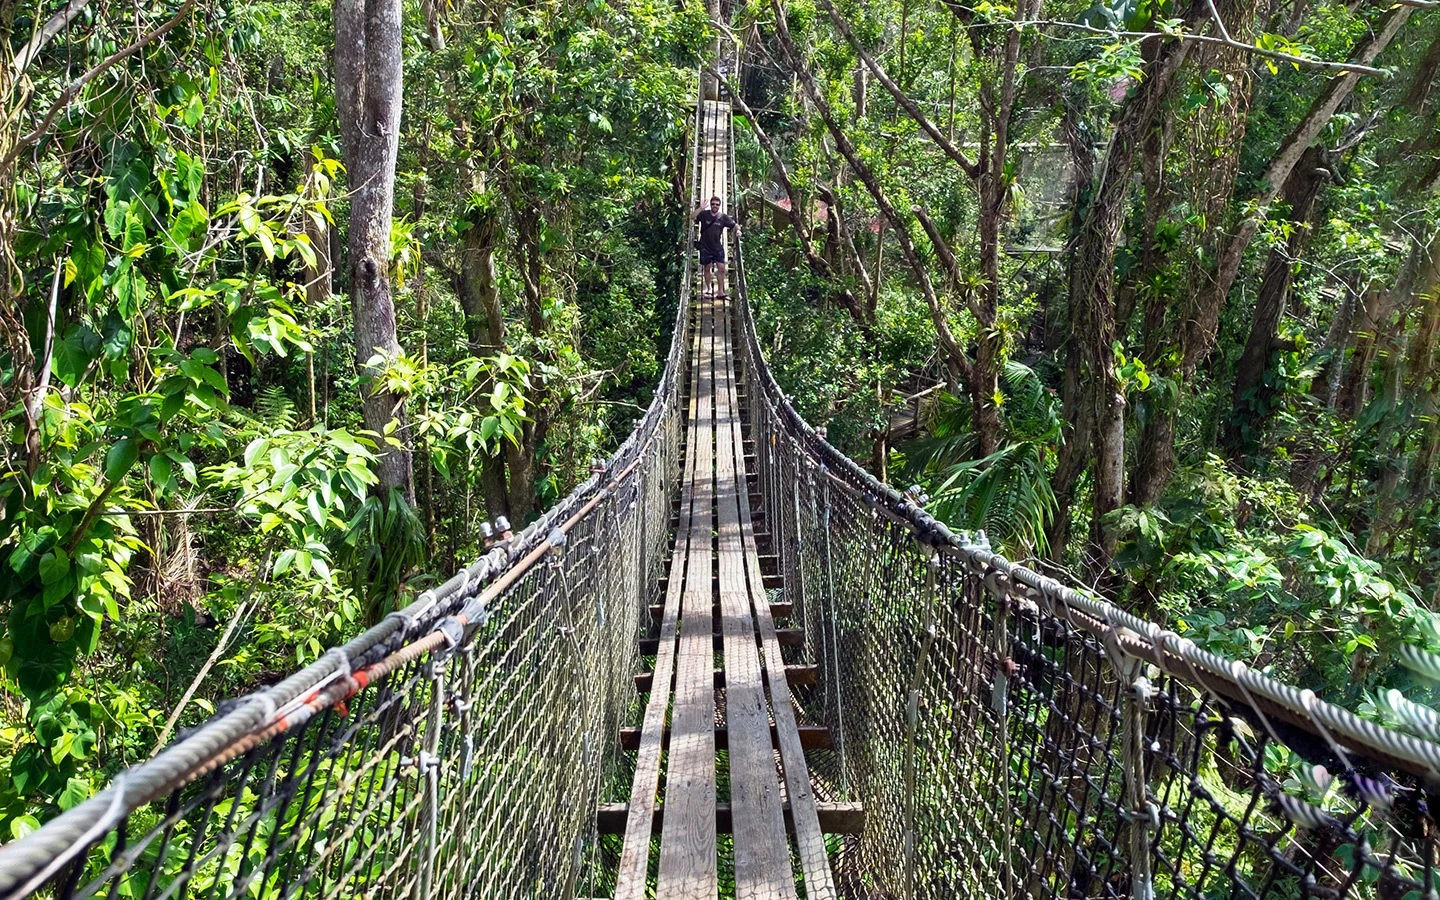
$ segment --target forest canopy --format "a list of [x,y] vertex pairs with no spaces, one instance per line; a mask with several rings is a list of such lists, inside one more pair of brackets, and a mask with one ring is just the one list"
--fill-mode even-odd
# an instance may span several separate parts
[[493,531],[519,528],[570,490],[627,435],[661,373],[684,260],[675,240],[691,217],[683,170],[698,66],[735,98],[739,190],[750,290],[768,360],[800,410],[842,449],[1013,559],[1066,571],[1140,615],[1382,720],[1399,715],[1386,698],[1418,683],[1396,660],[1403,645],[1440,649],[1440,116],[1440,12],[1433,3],[1217,0],[973,3],[956,0],[749,0],[730,16],[734,53],[715,62],[718,11],[698,2],[537,2],[144,0],[0,0],[6,123],[0,131],[0,615],[0,840],[25,835],[238,694],[275,681],[479,555]]

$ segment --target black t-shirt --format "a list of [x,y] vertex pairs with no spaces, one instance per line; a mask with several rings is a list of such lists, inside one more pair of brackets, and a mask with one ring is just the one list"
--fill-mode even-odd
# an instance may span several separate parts
[[700,248],[713,253],[723,252],[723,239],[724,229],[737,227],[737,223],[735,219],[726,214],[716,214],[707,208],[697,213],[696,220],[700,225]]

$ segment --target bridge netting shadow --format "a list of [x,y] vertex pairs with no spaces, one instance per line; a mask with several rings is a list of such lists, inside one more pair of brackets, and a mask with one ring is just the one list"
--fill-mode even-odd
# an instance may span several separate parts
[[[1440,774],[1439,726],[1417,711],[1407,728],[1386,728],[1207,652],[1161,628],[992,553],[981,535],[956,534],[839,453],[797,415],[768,371],[750,314],[742,247],[732,246],[731,301],[697,297],[688,263],[667,364],[651,408],[611,461],[553,511],[408,607],[279,684],[235,701],[95,797],[0,851],[0,897],[253,898],[517,898],[655,896],[930,898],[1368,897],[1419,900],[1436,897],[1437,827],[1427,802]],[[690,194],[736,196],[729,104],[698,100]]]

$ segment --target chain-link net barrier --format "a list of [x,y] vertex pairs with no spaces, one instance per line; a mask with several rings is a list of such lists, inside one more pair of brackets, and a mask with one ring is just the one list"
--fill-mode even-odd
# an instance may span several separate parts
[[796,414],[765,365],[748,304],[741,254],[734,333],[764,509],[784,575],[784,596],[805,628],[805,652],[821,671],[821,682],[804,700],[807,715],[832,730],[832,749],[808,756],[819,797],[864,803],[865,829],[838,848],[835,871],[847,897],[1151,898],[1358,897],[1429,900],[1437,895],[1437,827],[1427,801],[1440,781],[1440,746],[1418,736],[1440,733],[1418,710],[1414,735],[1386,729],[1233,662],[1216,657],[1174,634],[991,553],[982,535],[953,534],[909,498],[880,483],[829,444]]

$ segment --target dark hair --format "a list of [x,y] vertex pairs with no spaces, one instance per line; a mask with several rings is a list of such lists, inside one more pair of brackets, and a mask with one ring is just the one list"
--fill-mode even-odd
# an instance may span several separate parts
[[711,200],[712,204],[714,202],[722,202],[720,197],[718,196],[712,196]]

